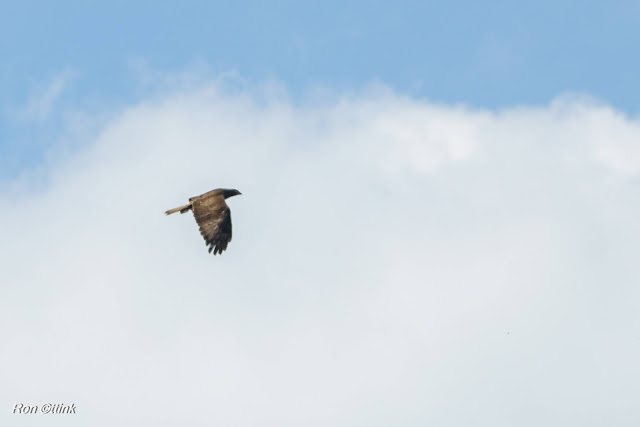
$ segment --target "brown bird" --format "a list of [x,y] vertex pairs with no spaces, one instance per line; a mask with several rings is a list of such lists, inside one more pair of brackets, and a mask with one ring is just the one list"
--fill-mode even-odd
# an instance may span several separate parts
[[232,189],[216,189],[190,199],[188,204],[166,211],[165,214],[169,215],[178,211],[182,214],[192,210],[196,221],[199,226],[200,232],[209,248],[209,253],[213,252],[214,255],[222,253],[227,247],[232,238],[232,225],[231,221],[230,210],[225,201],[227,198],[241,194],[238,190]]

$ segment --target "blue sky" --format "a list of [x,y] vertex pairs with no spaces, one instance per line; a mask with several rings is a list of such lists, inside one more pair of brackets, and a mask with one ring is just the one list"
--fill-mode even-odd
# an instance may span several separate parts
[[36,83],[48,80],[52,74],[71,68],[83,73],[72,96],[85,102],[90,97],[129,99],[133,84],[127,65],[131,59],[142,58],[160,69],[179,70],[192,61],[202,61],[217,71],[235,70],[247,78],[259,80],[269,77],[280,79],[295,94],[314,84],[351,89],[375,78],[399,90],[435,100],[493,107],[546,102],[564,90],[587,92],[625,110],[637,111],[640,102],[634,92],[640,61],[633,48],[640,43],[640,33],[637,29],[640,6],[632,1],[591,2],[567,1],[517,2],[338,1],[308,2],[290,1],[80,2],[25,2],[4,1],[0,27],[0,52],[3,64],[0,85],[4,103],[19,103]]
[[[57,112],[67,107],[98,110],[136,100],[141,93],[131,65],[142,60],[155,69],[177,72],[197,63],[216,73],[233,72],[253,83],[271,79],[282,82],[293,98],[303,97],[311,88],[319,86],[337,90],[358,89],[374,81],[388,85],[399,92],[447,103],[463,103],[478,107],[498,108],[524,104],[544,104],[563,92],[586,93],[631,114],[640,108],[637,77],[640,73],[640,57],[635,50],[640,43],[640,32],[637,28],[640,7],[636,1],[618,1],[591,3],[572,1],[515,2],[341,1],[306,2],[292,1],[253,1],[231,2],[197,1],[172,2],[132,1],[89,2],[79,1],[45,2],[6,0],[0,20],[0,106],[5,112],[21,108],[32,94],[45,87],[57,74],[72,70],[76,76],[56,100]],[[3,176],[13,176],[24,167],[37,163],[43,152],[41,140],[51,138],[60,123],[54,114],[48,123],[16,123],[5,113],[0,119]]]

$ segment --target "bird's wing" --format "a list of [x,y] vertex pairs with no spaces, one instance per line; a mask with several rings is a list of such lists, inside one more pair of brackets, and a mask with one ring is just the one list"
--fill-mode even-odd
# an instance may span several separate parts
[[199,227],[200,232],[209,248],[209,254],[213,251],[213,255],[220,254],[225,250],[232,237],[232,225],[231,221],[230,210],[223,199],[210,197],[203,197],[192,200],[194,216]]

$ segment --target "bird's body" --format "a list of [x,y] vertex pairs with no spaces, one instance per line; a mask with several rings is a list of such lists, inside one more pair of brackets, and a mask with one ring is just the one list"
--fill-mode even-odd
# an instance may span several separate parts
[[226,198],[241,194],[238,190],[232,189],[216,189],[198,196],[190,198],[188,204],[166,211],[165,214],[169,215],[176,212],[185,213],[192,210],[206,244],[209,248],[209,253],[220,254],[225,250],[232,237],[232,225],[231,221],[230,210],[225,201]]

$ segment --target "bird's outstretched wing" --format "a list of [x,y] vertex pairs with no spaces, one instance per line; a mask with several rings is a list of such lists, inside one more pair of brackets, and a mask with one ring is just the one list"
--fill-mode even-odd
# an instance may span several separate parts
[[213,252],[214,255],[222,253],[227,247],[232,238],[232,227],[230,211],[223,199],[220,204],[220,200],[212,198],[196,198],[192,200],[194,217],[199,226],[200,232],[209,248],[209,253]]

